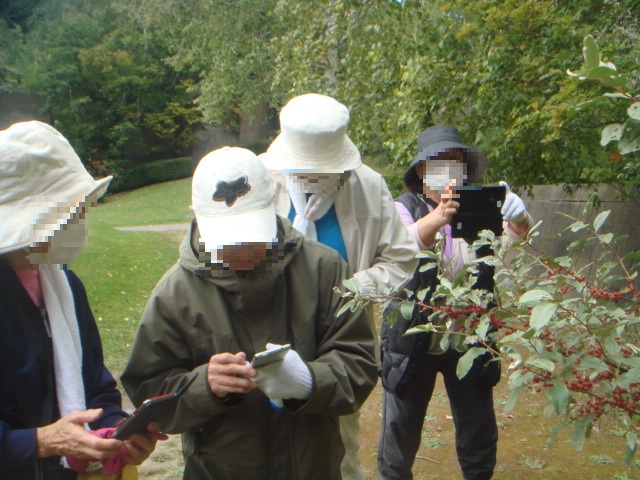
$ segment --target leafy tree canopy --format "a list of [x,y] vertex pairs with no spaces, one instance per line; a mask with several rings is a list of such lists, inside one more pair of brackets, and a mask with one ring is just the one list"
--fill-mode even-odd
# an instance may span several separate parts
[[[19,73],[17,84],[44,95],[58,124],[87,151],[96,150],[104,158],[129,158],[135,161],[162,154],[169,155],[191,142],[188,126],[199,118],[192,106],[193,97],[205,121],[235,127],[267,106],[274,115],[290,97],[312,91],[331,95],[348,105],[353,116],[349,134],[365,154],[374,154],[400,171],[412,160],[418,133],[432,124],[447,123],[458,127],[466,141],[486,152],[491,165],[486,180],[506,179],[514,186],[630,181],[631,175],[620,176],[629,163],[620,161],[615,142],[600,150],[600,129],[623,118],[628,105],[613,97],[575,115],[575,106],[602,93],[602,86],[569,78],[566,69],[579,69],[582,39],[591,34],[599,44],[602,61],[612,61],[627,75],[629,91],[638,92],[638,40],[640,3],[617,0],[401,0],[315,0],[304,2],[289,0],[193,0],[181,3],[169,0],[102,1],[92,0],[41,0],[34,12],[13,12],[10,18],[28,19],[22,55],[0,53],[0,81]],[[637,151],[626,154],[632,164],[638,165]],[[0,41],[8,45],[7,29],[0,30]],[[0,11],[7,19],[7,2],[1,2]]]

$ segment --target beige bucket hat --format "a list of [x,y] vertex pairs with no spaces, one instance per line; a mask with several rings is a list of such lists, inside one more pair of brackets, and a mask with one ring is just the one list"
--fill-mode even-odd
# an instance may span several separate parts
[[28,121],[14,124],[0,132],[0,220],[0,254],[24,248],[39,242],[47,241],[76,215],[97,201],[106,191],[113,177],[109,176],[96,181],[86,170],[80,159],[64,136],[51,126],[37,121]]
[[348,109],[336,100],[327,96],[312,93],[295,97],[284,106],[280,113],[281,132],[268,149],[260,158],[268,169],[288,173],[340,173],[358,168],[362,165],[360,153],[346,133],[350,118]]

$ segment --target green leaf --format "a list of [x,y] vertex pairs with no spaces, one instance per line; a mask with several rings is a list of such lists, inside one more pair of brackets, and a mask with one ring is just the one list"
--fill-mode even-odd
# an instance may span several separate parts
[[400,306],[400,312],[403,317],[408,320],[410,320],[412,316],[415,302],[413,301],[404,301]]
[[398,317],[399,313],[399,308],[390,308],[389,310],[388,308],[385,316],[385,320],[389,325],[393,327],[397,322]]
[[514,407],[515,406],[520,395],[524,387],[520,386],[512,390],[509,395],[505,403],[504,410],[505,413],[509,413]]
[[575,250],[580,249],[585,245],[591,240],[591,236],[590,238],[577,240],[571,243],[567,246],[567,251],[571,251]]
[[571,422],[566,418],[557,424],[552,428],[550,436],[547,441],[547,448],[551,449],[561,429],[568,425]]
[[607,365],[601,360],[597,358],[590,355],[586,355],[581,358],[580,366],[578,364],[577,368],[582,370],[585,369],[589,369],[599,373],[608,369]]
[[420,272],[424,272],[438,267],[437,263],[433,262],[429,262],[421,266],[419,270]]
[[614,123],[615,124],[610,124],[603,128],[601,136],[601,145],[604,146],[608,145],[612,141],[619,141],[622,135],[624,128],[624,124]]
[[560,380],[555,379],[553,382],[554,385],[548,390],[548,394],[556,414],[562,413],[566,408],[568,404],[569,400],[569,391],[565,383]]
[[624,95],[625,94],[614,92],[616,93],[609,92],[607,93],[605,93],[601,96],[609,98],[619,98],[627,100],[629,99],[628,96]]
[[574,428],[571,437],[571,442],[579,448],[582,448],[585,438],[589,437],[592,425],[593,417],[592,415],[587,415],[582,417],[577,418],[574,423]]
[[402,335],[405,336],[421,333],[427,333],[437,331],[435,327],[432,323],[426,323],[428,324],[420,325],[409,329]]
[[610,209],[602,212],[598,214],[593,223],[595,231],[597,232],[601,227],[604,223],[608,217],[610,213]]
[[629,119],[625,124],[625,125],[622,137],[619,142],[618,146],[621,154],[626,154],[635,152],[640,150],[640,121]]
[[518,301],[518,303],[525,305],[533,306],[543,302],[553,301],[553,297],[547,292],[543,290],[536,289],[530,291],[523,294]]
[[336,317],[339,317],[348,310],[350,310],[355,303],[355,301],[354,300],[350,300],[342,306],[338,312],[337,311]]
[[619,74],[615,69],[608,66],[601,66],[592,69],[588,72],[585,78],[588,80],[594,80],[613,88],[625,89],[627,84],[626,78],[623,74]]
[[531,356],[525,361],[525,365],[536,367],[553,373],[555,366],[552,361],[535,356]]
[[350,277],[352,278],[344,279],[342,282],[343,286],[347,288],[350,291],[354,293],[358,293],[359,289],[360,283],[358,279],[354,277]]
[[631,447],[628,442],[625,446],[624,453],[624,463],[627,467],[631,466],[633,458],[634,458],[637,447],[637,443],[635,443]]
[[621,350],[621,348],[617,341],[615,339],[615,335],[610,335],[605,339],[604,346],[608,354],[612,356],[616,356],[620,354]]
[[598,67],[600,64],[600,56],[599,49],[592,35],[587,35],[583,40],[583,51],[582,49],[585,64],[588,69],[592,69]]
[[630,117],[636,120],[640,120],[640,102],[635,102],[637,103],[633,103],[628,109],[627,112],[629,116]]
[[609,233],[598,235],[598,240],[599,238],[600,242],[607,245],[611,243],[614,237],[613,238],[613,233],[609,232]]
[[581,222],[580,220],[573,223],[573,224],[568,227],[572,232],[576,232],[581,230],[587,227],[587,223],[586,225],[582,220]]
[[626,442],[624,456],[624,462],[626,466],[630,466],[633,458],[635,454],[638,444],[637,434],[633,431],[629,431],[626,436]]
[[538,330],[546,326],[557,310],[558,305],[555,303],[544,303],[535,306],[532,310],[530,318],[530,323],[531,327]]
[[478,347],[472,347],[459,359],[457,365],[456,370],[456,374],[459,379],[461,379],[467,375],[473,364],[475,359],[479,356],[483,355],[486,351],[486,349]]

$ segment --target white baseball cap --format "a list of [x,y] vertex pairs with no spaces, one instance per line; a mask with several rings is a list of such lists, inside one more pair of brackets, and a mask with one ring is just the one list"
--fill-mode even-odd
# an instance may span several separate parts
[[194,173],[192,185],[192,205],[206,252],[213,252],[226,245],[233,245],[245,243],[272,243],[277,241],[277,223],[274,203],[275,187],[260,159],[251,151],[236,147],[224,147],[209,153],[201,159]]

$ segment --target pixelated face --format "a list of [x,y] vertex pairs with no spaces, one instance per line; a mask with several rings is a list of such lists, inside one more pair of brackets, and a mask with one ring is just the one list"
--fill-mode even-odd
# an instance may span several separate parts
[[270,244],[259,242],[261,243],[242,243],[234,245],[225,245],[214,253],[218,261],[223,263],[223,265],[231,269],[239,271],[248,271],[252,270],[267,257]]
[[45,215],[35,227],[38,232],[48,232],[46,239],[34,242],[29,248],[28,260],[31,264],[38,265],[53,265],[68,264],[72,262],[82,250],[86,244],[87,236],[86,214],[90,204],[76,204],[71,217],[59,226],[58,225],[48,224]]
[[338,190],[343,183],[348,174],[342,173],[293,173],[287,175],[287,188],[305,193],[318,194],[329,194]]
[[447,187],[453,184],[457,186],[461,186],[465,184],[467,180],[466,164],[464,162],[464,155],[463,151],[456,149],[442,151],[438,156],[431,158],[416,165],[416,172],[421,179],[426,190],[440,193],[444,192]]

